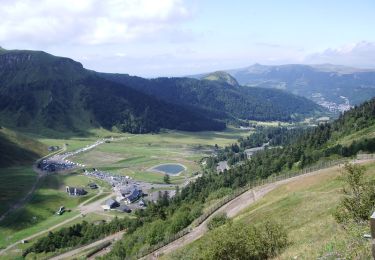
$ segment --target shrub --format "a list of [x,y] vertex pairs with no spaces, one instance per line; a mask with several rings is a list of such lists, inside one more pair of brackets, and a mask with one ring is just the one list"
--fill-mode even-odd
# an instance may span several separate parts
[[219,259],[223,260],[236,259],[247,259],[251,260],[266,259],[276,256],[280,252],[288,245],[287,235],[283,227],[275,223],[267,222],[258,227],[252,226],[245,226],[241,223],[234,223],[219,229],[215,229],[206,240],[211,242],[209,242],[207,247],[202,252],[203,259]]
[[211,230],[212,230],[220,226],[224,225],[230,221],[225,213],[221,213],[217,215],[216,215],[211,219],[207,225],[208,229]]
[[343,177],[344,181],[346,182],[346,186],[343,190],[344,196],[340,203],[336,209],[334,216],[338,223],[345,224],[349,222],[353,222],[357,224],[363,223],[368,221],[371,214],[375,207],[375,182],[366,182],[364,178],[364,174],[365,170],[362,166],[351,164],[346,164],[344,168]]

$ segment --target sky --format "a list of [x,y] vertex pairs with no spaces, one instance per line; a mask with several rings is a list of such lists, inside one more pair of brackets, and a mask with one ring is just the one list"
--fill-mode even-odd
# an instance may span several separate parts
[[273,65],[294,63],[303,64],[313,64],[328,63],[366,68],[375,68],[375,0],[282,0],[154,0],[0,0],[0,46],[6,49],[23,49],[42,50],[58,56],[70,57],[82,63],[86,68],[104,72],[126,73],[146,77],[191,75],[205,72],[246,67],[256,63]]

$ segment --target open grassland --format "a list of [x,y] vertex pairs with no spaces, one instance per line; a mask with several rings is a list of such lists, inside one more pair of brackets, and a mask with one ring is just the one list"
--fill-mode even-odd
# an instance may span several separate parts
[[234,143],[238,138],[249,134],[249,132],[232,128],[222,132],[199,132],[195,133],[176,131],[171,131],[158,134],[132,135],[128,135],[123,138],[103,144],[92,150],[72,157],[72,160],[83,164],[90,168],[97,168],[117,174],[129,176],[137,180],[158,183],[162,183],[165,174],[148,171],[153,166],[165,163],[180,163],[186,166],[187,170],[178,176],[171,176],[171,182],[174,184],[182,183],[188,177],[200,170],[200,162],[201,158],[210,154],[215,144],[222,146]]
[[35,183],[36,179],[36,174],[31,167],[27,166],[21,166],[19,167],[0,168],[0,214],[4,213],[7,210],[12,206],[12,204],[23,198],[28,192],[31,186]]
[[[83,220],[92,223],[104,221],[111,221],[115,217],[121,218],[126,217],[134,217],[123,213],[117,214],[117,212],[104,212],[102,213],[90,213],[82,217],[75,218],[68,222],[63,225],[59,226],[57,230],[64,227],[69,227],[75,224],[81,223]],[[43,234],[32,239],[29,243],[23,244],[19,244],[10,250],[7,251],[5,255],[0,255],[0,259],[21,259],[22,251],[29,247],[33,243],[39,238],[47,234]],[[46,259],[58,253],[57,251],[53,253],[42,253],[38,254],[32,253],[27,256],[26,259]],[[60,218],[60,222],[74,215],[69,214],[69,216],[64,218]],[[104,194],[107,195],[109,194]],[[60,251],[63,252],[65,251]]]
[[356,132],[352,134],[348,135],[343,138],[340,139],[338,143],[339,143],[345,146],[349,146],[353,141],[357,141],[364,138],[365,137],[369,139],[375,137],[375,125],[369,127]]
[[[242,223],[244,225],[259,225],[269,220],[277,222],[283,225],[287,231],[290,244],[287,248],[277,259],[316,259],[323,256],[326,257],[332,252],[340,252],[350,246],[350,238],[347,232],[340,227],[334,219],[332,214],[337,206],[342,195],[342,188],[344,183],[340,177],[340,170],[333,170],[327,169],[316,175],[297,180],[287,184],[283,185],[271,192],[233,219],[233,221]],[[209,242],[204,237],[180,250],[170,255],[164,256],[163,259],[195,259],[199,254],[200,250],[207,247]],[[375,163],[366,164],[367,172],[367,178],[375,179]],[[368,253],[370,258],[370,241],[368,244]],[[369,229],[365,232],[369,233]]]
[[[70,197],[65,191],[66,184],[67,185],[78,187],[85,187],[90,180],[85,176],[74,174],[68,174],[64,175],[51,175],[44,178],[28,203],[22,208],[17,210],[0,222],[0,248],[33,234],[46,229],[67,219],[72,217],[78,213],[74,210],[78,205],[94,196],[99,190],[91,190],[86,187],[87,195],[78,197]],[[65,206],[66,209],[71,209],[71,212],[65,212],[61,217],[55,214],[60,206]]]

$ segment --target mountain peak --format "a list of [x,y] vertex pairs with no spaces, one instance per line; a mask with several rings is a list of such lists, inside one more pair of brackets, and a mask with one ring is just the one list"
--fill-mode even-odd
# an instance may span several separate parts
[[217,81],[225,83],[231,86],[237,87],[239,85],[236,79],[228,73],[224,71],[218,71],[207,74],[202,79],[202,80],[206,80]]
[[18,71],[21,70],[25,72],[15,80],[28,82],[37,80],[41,78],[46,79],[56,78],[65,79],[72,79],[82,78],[82,75],[86,73],[81,63],[75,61],[69,58],[55,56],[42,51],[20,50],[10,50],[0,49],[0,75],[6,70]]

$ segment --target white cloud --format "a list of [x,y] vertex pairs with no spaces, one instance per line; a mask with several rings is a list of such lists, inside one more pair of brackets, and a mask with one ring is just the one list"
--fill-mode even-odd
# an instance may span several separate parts
[[309,63],[329,63],[343,65],[363,67],[375,67],[375,42],[362,41],[354,44],[349,44],[336,48],[329,48],[321,52],[316,53],[309,55],[305,58],[304,62]]
[[1,19],[0,28],[0,42],[13,42],[26,41],[38,44],[76,43],[83,44],[113,44],[126,42],[130,40],[149,36],[171,28],[175,24],[182,21],[190,16],[188,9],[182,0],[88,0],[66,0],[62,1],[48,0],[18,0],[12,1],[6,0],[1,2],[0,15]]

